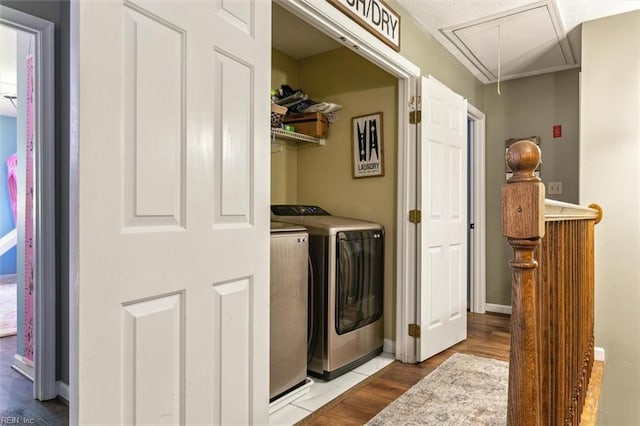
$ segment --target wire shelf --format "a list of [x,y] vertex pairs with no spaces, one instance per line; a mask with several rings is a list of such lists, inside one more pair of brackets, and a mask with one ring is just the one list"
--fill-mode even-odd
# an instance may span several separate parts
[[276,128],[271,128],[271,134],[272,138],[294,141],[313,143],[320,145],[325,145],[326,140],[294,132]]

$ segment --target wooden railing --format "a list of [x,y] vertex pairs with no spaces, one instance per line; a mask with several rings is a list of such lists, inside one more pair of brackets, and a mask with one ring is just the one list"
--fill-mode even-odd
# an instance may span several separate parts
[[594,324],[594,226],[602,216],[601,209],[593,204],[588,208],[544,199],[544,186],[533,173],[540,161],[540,151],[537,145],[528,141],[521,141],[511,145],[507,153],[507,161],[514,174],[502,188],[503,233],[514,252],[514,259],[509,263],[513,269],[510,366],[509,370],[508,425],[575,425],[579,424],[593,362],[594,354],[593,328]]

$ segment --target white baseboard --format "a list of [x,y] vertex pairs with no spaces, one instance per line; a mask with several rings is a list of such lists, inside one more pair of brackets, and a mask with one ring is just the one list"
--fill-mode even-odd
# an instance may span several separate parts
[[12,367],[15,370],[32,381],[34,376],[34,368],[32,363],[21,355],[15,354],[14,357]]
[[68,402],[69,402],[69,389],[68,384],[65,383],[61,381],[57,381],[56,384],[56,391],[58,396]]
[[605,362],[605,349],[600,347],[595,347],[594,350],[594,358],[596,361],[600,361]]
[[512,311],[512,310],[511,306],[507,305],[494,304],[490,303],[486,303],[485,308],[487,312],[491,312],[505,314],[511,315]]
[[[29,361],[25,359],[17,353],[14,357],[12,368],[22,375],[33,381],[34,373],[34,368]],[[56,391],[57,395],[63,399],[68,402],[69,400],[69,389],[68,384],[61,381],[56,381]]]
[[390,353],[395,355],[395,341],[390,339],[384,339],[383,346],[383,352]]

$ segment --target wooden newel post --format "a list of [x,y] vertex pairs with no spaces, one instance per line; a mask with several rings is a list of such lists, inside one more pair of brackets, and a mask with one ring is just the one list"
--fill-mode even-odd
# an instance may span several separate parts
[[513,270],[512,290],[511,343],[509,374],[508,407],[508,425],[542,425],[539,373],[540,369],[540,332],[538,326],[539,317],[538,306],[539,277],[538,264],[534,256],[544,235],[544,205],[545,193],[544,186],[534,173],[540,161],[541,153],[537,145],[529,141],[520,141],[511,145],[507,152],[507,162],[513,172],[513,176],[502,187],[503,234],[514,251],[514,259],[509,263]]

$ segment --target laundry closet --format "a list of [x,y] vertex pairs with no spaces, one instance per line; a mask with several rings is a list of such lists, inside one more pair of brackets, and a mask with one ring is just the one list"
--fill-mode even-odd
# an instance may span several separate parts
[[[383,233],[375,227],[358,227],[360,237],[366,232],[371,242],[362,242],[362,246],[380,244],[380,258],[371,263],[371,275],[380,271],[383,291],[380,347],[385,343],[385,350],[393,351],[392,343],[395,335],[396,210],[397,188],[396,161],[398,102],[398,79],[319,31],[278,5],[273,4],[272,19],[272,64],[271,87],[278,90],[283,84],[301,90],[312,100],[342,105],[334,122],[330,123],[326,137],[309,142],[271,131],[271,202],[272,206],[318,206],[332,215],[382,225]],[[352,122],[354,118],[378,114],[379,136],[378,146],[383,168],[380,175],[355,178],[353,155],[354,145],[358,147],[357,132],[354,140]],[[296,220],[294,216],[302,213],[283,207],[279,210],[272,207],[272,215]],[[366,318],[352,319],[346,321],[368,323]],[[348,250],[359,250],[361,243],[350,246]],[[302,214],[314,215],[316,211],[306,211]],[[301,219],[295,222],[304,226],[306,221]],[[332,378],[331,374],[325,373],[324,378]],[[314,238],[312,229],[308,238]],[[314,297],[312,289],[308,297]],[[374,269],[380,263],[380,269]]]

